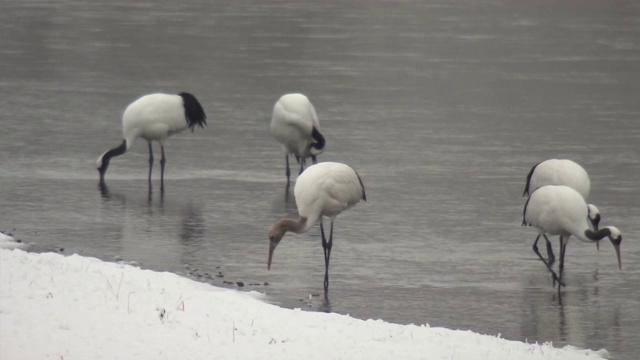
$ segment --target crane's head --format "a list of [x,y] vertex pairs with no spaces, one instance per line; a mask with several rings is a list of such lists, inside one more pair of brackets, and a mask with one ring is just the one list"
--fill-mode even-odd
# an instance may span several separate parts
[[269,240],[270,246],[269,244],[268,267],[268,271],[270,268],[274,251],[277,246],[288,229],[282,221],[278,221],[273,224],[269,230],[268,234]]
[[312,134],[313,141],[310,145],[309,150],[310,154],[316,156],[321,154],[325,149],[325,138],[315,126],[312,129]]
[[621,269],[621,260],[620,247],[622,240],[622,238],[620,230],[613,226],[607,226],[606,228],[608,231],[608,237],[615,249],[619,266],[620,271]]
[[[590,224],[594,231],[598,231],[598,226],[601,220],[601,218],[599,210],[596,206],[592,204],[588,204],[587,206],[588,210],[588,218],[590,222]],[[599,241],[596,241],[596,245],[598,252],[599,250]]]
[[127,141],[123,140],[119,146],[109,150],[102,154],[97,160],[97,169],[99,173],[100,177],[100,183],[103,184],[104,182],[104,175],[106,172],[112,157],[121,155],[127,151]]
[[600,211],[599,210],[596,206],[592,204],[588,204],[587,206],[588,210],[588,216],[590,221],[594,228],[594,232],[598,230],[598,226],[601,219]]
[[300,233],[306,231],[305,226],[307,223],[307,218],[302,216],[297,220],[289,218],[283,218],[277,221],[273,224],[269,230],[268,235],[270,244],[269,248],[268,265],[268,271],[270,268],[274,251],[284,235],[288,231],[292,231],[296,233]]

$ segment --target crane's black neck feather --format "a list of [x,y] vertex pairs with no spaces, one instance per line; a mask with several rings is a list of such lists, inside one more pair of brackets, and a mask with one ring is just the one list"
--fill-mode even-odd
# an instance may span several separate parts
[[313,147],[318,150],[322,150],[324,148],[325,144],[325,140],[323,136],[315,126],[312,129],[312,136],[315,142],[312,146]]
[[197,125],[203,128],[206,126],[206,119],[207,117],[202,106],[201,105],[194,95],[186,92],[182,92],[177,95],[182,96],[185,115],[189,128],[193,131]]
[[527,178],[526,185],[523,193],[523,197],[526,196],[530,196],[529,188],[531,179],[536,167],[541,163],[539,162],[531,168],[530,172],[528,173]]
[[119,146],[109,150],[102,157],[102,166],[98,168],[98,170],[101,176],[102,181],[104,176],[109,165],[111,158],[118,156],[126,152],[127,148],[126,144],[126,140],[123,140]]
[[611,231],[607,228],[606,227],[596,231],[589,229],[585,231],[585,236],[590,239],[596,241],[600,240],[607,236],[611,236]]
[[590,217],[589,219],[593,226],[596,231],[598,230],[600,221],[601,221],[601,215],[599,214],[597,214],[593,220]]

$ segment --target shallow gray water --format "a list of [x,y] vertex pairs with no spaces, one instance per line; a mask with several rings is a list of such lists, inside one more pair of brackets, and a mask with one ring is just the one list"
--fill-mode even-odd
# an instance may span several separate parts
[[[640,9],[638,3],[597,1],[529,2],[512,1],[300,2],[253,1],[115,2],[95,4],[79,1],[0,2],[0,105],[3,127],[0,133],[0,228],[32,244],[35,251],[59,250],[112,260],[134,261],[146,268],[172,271],[222,285],[222,280],[246,283],[244,289],[265,292],[273,302],[284,306],[351,314],[356,317],[466,329],[513,339],[608,349],[615,359],[635,359],[640,352],[640,244],[640,205],[637,193],[640,174]],[[323,261],[318,227],[303,235],[285,237],[276,252],[271,272],[266,272],[267,229],[279,216],[296,214],[292,193],[286,193],[283,154],[267,130],[272,105],[282,93],[304,91],[316,105],[328,146],[320,161],[342,161],[355,167],[365,182],[368,200],[337,218],[328,302],[308,295],[322,293]],[[574,240],[567,249],[567,284],[560,302],[544,268],[531,250],[536,231],[521,227],[524,179],[532,164],[551,157],[570,158],[582,164],[592,176],[592,201],[603,212],[603,224],[617,225],[623,232],[623,272],[618,272],[612,245],[603,242],[600,250]],[[121,111],[142,94],[189,91],[199,98],[209,117],[208,128],[178,135],[167,141],[166,192],[158,192],[158,171],[154,175],[154,191],[148,193],[146,143],[138,142],[130,152],[114,160],[107,174],[108,192],[98,191],[95,158],[121,141]]]

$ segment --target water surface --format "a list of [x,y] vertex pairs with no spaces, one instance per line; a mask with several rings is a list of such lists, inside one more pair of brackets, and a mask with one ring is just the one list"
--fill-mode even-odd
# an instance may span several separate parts
[[[244,281],[244,289],[265,292],[273,302],[284,306],[349,314],[356,317],[472,330],[510,339],[608,349],[615,359],[634,360],[640,351],[636,335],[640,330],[640,246],[638,182],[640,175],[640,102],[640,12],[636,2],[569,1],[525,3],[506,1],[323,2],[319,3],[259,1],[127,2],[4,2],[0,4],[0,108],[3,114],[0,136],[0,228],[34,244],[35,251],[62,251],[112,260],[134,261],[146,268],[175,272],[223,286],[222,281]],[[292,91],[305,92],[316,106],[328,147],[319,160],[352,164],[364,179],[368,200],[337,218],[328,302],[321,295],[324,265],[318,227],[303,235],[285,237],[276,252],[272,271],[266,272],[267,229],[279,216],[296,214],[293,196],[285,187],[284,156],[267,130],[272,106],[281,94]],[[575,159],[589,171],[592,183],[591,202],[599,206],[604,221],[623,230],[623,272],[618,272],[612,245],[603,242],[600,251],[574,240],[567,249],[567,286],[559,300],[549,276],[530,248],[537,232],[520,226],[524,201],[521,196],[527,172],[534,163],[552,157]],[[156,92],[189,91],[198,97],[209,117],[207,129],[175,135],[167,143],[166,192],[161,195],[156,170],[151,193],[146,184],[147,149],[143,141],[110,164],[105,192],[97,187],[96,157],[121,141],[121,113],[139,95]]]

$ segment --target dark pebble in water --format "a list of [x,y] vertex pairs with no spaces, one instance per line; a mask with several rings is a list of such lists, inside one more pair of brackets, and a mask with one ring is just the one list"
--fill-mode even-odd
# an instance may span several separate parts
[[59,250],[59,252],[64,252],[64,248],[61,247]]
[[264,282],[263,284],[264,286],[268,286],[271,285],[267,282]]
[[240,287],[244,287],[244,282],[240,281],[236,282],[236,284]]
[[318,297],[319,295],[319,293],[312,293],[311,296],[314,297]]
[[219,266],[214,267],[217,269],[218,269],[221,267]]
[[19,243],[22,243],[22,240],[20,239],[15,240]]
[[216,277],[222,278],[225,276],[223,274],[220,274],[216,275]]
[[228,281],[224,280],[226,281],[223,281],[223,283],[229,285],[233,285],[233,282]]

